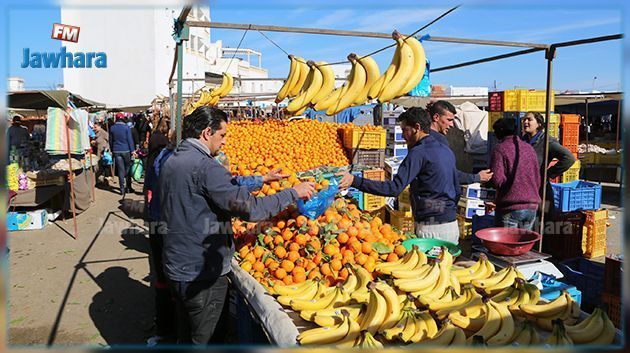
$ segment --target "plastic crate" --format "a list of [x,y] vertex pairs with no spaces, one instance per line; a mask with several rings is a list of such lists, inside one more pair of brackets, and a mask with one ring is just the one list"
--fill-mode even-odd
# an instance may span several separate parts
[[498,120],[502,118],[503,118],[503,112],[499,111],[490,111],[488,114],[488,131],[490,132],[494,131],[493,128],[493,124]]
[[566,183],[574,181],[579,179],[581,164],[579,160],[576,160],[574,164],[566,171],[562,174],[561,179],[561,183]]
[[583,304],[587,307],[592,307],[600,304],[603,291],[603,287],[604,269],[603,265],[594,262],[583,258],[576,258],[570,260],[564,261],[558,264],[558,269],[564,274],[564,282],[576,286],[582,293],[583,299]]
[[415,226],[413,217],[411,211],[398,211],[394,210],[387,206],[387,210],[389,217],[389,223],[400,231],[403,232],[408,232],[415,233]]
[[352,153],[355,153],[352,159],[352,164],[358,164],[378,168],[383,168],[385,159],[385,149],[371,150],[366,150],[360,149],[356,150],[356,154],[353,149],[349,151],[349,157],[352,157]]
[[612,154],[606,153],[599,153],[595,154],[595,159],[594,163],[597,164],[606,164],[617,165],[621,165],[621,153],[616,153]]
[[604,306],[607,314],[610,319],[617,328],[621,328],[621,318],[622,312],[620,296],[614,295],[607,293],[602,293],[602,297],[601,299]]
[[609,217],[608,216],[608,210],[606,209],[601,209],[599,210],[585,211],[584,213],[586,216],[586,221],[589,222],[607,221]]
[[367,193],[363,193],[363,206],[360,210],[371,212],[369,211],[374,211],[379,209],[383,207],[385,204],[385,197],[381,196],[374,195]]
[[473,233],[472,232],[472,222],[467,220],[463,217],[461,215],[457,215],[456,217],[458,225],[459,231],[459,239],[467,239],[471,237]]
[[613,258],[607,256],[605,259],[604,291],[606,293],[619,296],[621,293],[621,289],[623,273],[622,266],[622,260]]
[[576,114],[561,114],[561,124],[580,124],[581,120],[581,119],[580,115]]
[[392,143],[388,144],[387,145],[385,152],[386,157],[395,157],[402,160],[403,159],[407,156],[408,152],[408,148],[406,144],[402,143],[395,143],[391,144]]
[[363,131],[357,128],[348,128],[344,130],[344,147],[349,148],[372,149],[382,149],[386,147],[386,130],[376,131]]
[[401,203],[410,204],[410,195],[409,186],[407,186],[398,196],[398,201]]
[[[579,124],[561,124],[561,144],[566,147],[570,147],[575,146],[576,148],[579,143]],[[577,149],[574,151],[577,152]]]
[[602,188],[600,184],[577,180],[569,183],[551,184],[553,192],[554,205],[556,210],[563,212],[567,212],[579,210],[598,210],[601,206],[601,200]]
[[549,122],[549,136],[553,137],[557,139],[559,138],[559,125],[560,124],[556,123]]
[[552,215],[550,220],[546,219],[546,224],[544,230],[544,235],[542,241],[542,248],[543,252],[552,255],[555,259],[564,260],[582,256],[582,232],[585,219],[585,215],[580,212],[570,212],[568,213],[560,213]]
[[527,103],[527,90],[523,89],[517,89],[515,90],[505,90],[503,93],[503,105],[504,111],[523,111],[528,109],[526,107]]
[[364,170],[361,176],[365,179],[381,181],[385,181],[385,173],[384,169],[374,169],[370,170]]
[[543,282],[543,288],[540,292],[541,298],[547,299],[548,301],[552,301],[561,296],[562,290],[566,290],[575,301],[581,306],[582,298],[582,293],[575,286],[571,285],[558,281]]
[[[526,109],[524,109],[528,111],[541,112],[545,112],[546,110],[547,93],[546,90],[530,90],[526,92]],[[550,106],[552,111],[554,110],[555,98],[555,93],[552,89],[551,96],[551,102]]]
[[[561,121],[561,114],[551,113],[549,118],[549,122],[550,124],[552,123],[557,124],[559,125]],[[544,113],[543,116],[545,115]]]
[[489,92],[488,95],[488,105],[489,109],[487,109],[491,112],[502,112],[504,109],[503,100],[504,102],[503,96],[504,98],[504,92],[500,91],[501,92]]
[[607,210],[603,209],[598,211],[586,211],[586,221],[583,230],[582,245],[582,249],[585,257],[592,258],[605,255],[606,251],[606,237],[608,214]]

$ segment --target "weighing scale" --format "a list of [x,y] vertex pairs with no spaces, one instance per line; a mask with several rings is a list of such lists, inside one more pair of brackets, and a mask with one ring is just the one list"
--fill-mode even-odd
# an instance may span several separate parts
[[551,262],[546,260],[553,256],[532,250],[522,255],[510,256],[498,255],[490,253],[484,246],[478,245],[472,246],[473,251],[472,258],[477,261],[480,253],[484,253],[494,265],[500,268],[504,268],[511,264],[517,268],[527,279],[531,278],[536,271],[559,278],[563,278],[563,274]]

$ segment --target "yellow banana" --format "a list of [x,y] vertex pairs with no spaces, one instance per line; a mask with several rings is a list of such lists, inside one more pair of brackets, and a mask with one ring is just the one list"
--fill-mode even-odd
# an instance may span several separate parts
[[317,310],[304,310],[300,312],[300,317],[305,320],[314,322],[315,316],[337,316],[342,319],[342,310],[347,310],[351,318],[356,319],[360,314],[364,307],[362,304],[349,304],[349,305],[337,307],[337,308]]
[[415,327],[414,333],[409,339],[410,342],[417,343],[425,340],[429,338],[429,334],[428,333],[429,329],[426,323],[417,311],[412,313],[411,318]]
[[287,55],[290,60],[290,67],[288,76],[283,85],[277,94],[275,101],[275,103],[279,103],[285,99],[288,95],[290,88],[295,85],[295,84],[299,78],[299,72],[298,65],[297,61],[293,55]]
[[489,338],[486,342],[489,346],[500,346],[509,344],[514,334],[515,326],[513,318],[511,313],[507,307],[493,302],[489,300],[489,304],[499,313],[501,322],[500,323],[500,328],[496,334]]
[[224,73],[224,76],[227,81],[227,86],[222,90],[220,94],[220,98],[223,98],[228,95],[231,91],[233,87],[233,77],[228,73]]
[[594,340],[589,342],[588,344],[599,345],[609,345],[613,343],[615,339],[616,335],[616,329],[613,323],[608,316],[605,311],[600,311],[599,314],[602,318],[604,322],[604,326],[603,329],[598,336]]
[[421,43],[413,36],[410,36],[405,39],[405,41],[411,48],[413,53],[414,61],[413,67],[411,71],[411,74],[406,84],[398,95],[403,95],[411,91],[421,80],[425,72],[426,68],[426,55]]
[[387,329],[382,332],[385,338],[389,341],[395,340],[394,339],[394,338],[399,336],[402,332],[405,327],[406,322],[407,318],[410,314],[409,315],[409,310],[403,310],[400,315],[397,322],[396,323],[393,327]]
[[315,68],[321,72],[322,76],[322,83],[320,88],[316,95],[311,99],[310,103],[315,104],[326,97],[331,94],[334,88],[335,76],[333,71],[330,65],[323,61],[316,63]]
[[397,295],[394,289],[385,283],[383,282],[377,282],[375,286],[375,290],[379,292],[384,298],[386,302],[387,308],[386,315],[383,321],[377,330],[377,332],[381,332],[394,326],[400,317],[401,311],[400,303]]
[[480,330],[483,326],[485,324],[486,320],[485,314],[478,316],[468,316],[464,315],[457,311],[449,313],[448,317],[455,325],[463,329],[476,332]]
[[427,328],[427,337],[430,338],[434,337],[437,334],[438,330],[437,324],[433,317],[432,317],[428,311],[420,311],[418,314],[419,318],[424,322]]
[[285,306],[289,306],[292,300],[310,300],[315,299],[319,291],[323,289],[324,286],[318,283],[312,283],[312,285],[303,288],[301,292],[290,295],[286,295],[278,296],[276,299],[279,303]]
[[[482,336],[485,342],[486,341],[500,330],[501,326],[501,316],[500,314],[493,305],[491,301],[486,301],[486,311],[485,322],[481,328],[481,329],[474,333],[474,336]],[[472,343],[472,336],[467,339],[468,343]],[[455,324],[457,324],[455,320],[451,318]]]
[[308,280],[299,284],[285,285],[281,285],[276,283],[272,288],[273,290],[273,294],[280,295],[293,295],[301,293],[303,289],[309,286],[316,284],[315,280]]
[[302,299],[295,299],[290,301],[290,305],[292,309],[297,311],[306,310],[315,310],[327,308],[331,308],[335,306],[341,306],[347,304],[350,298],[348,294],[344,292],[341,288],[335,288],[335,289],[322,297],[316,298],[310,300]]
[[361,323],[361,330],[367,330],[371,333],[376,333],[379,328],[382,324],[386,317],[387,313],[387,306],[386,299],[374,288],[376,284],[372,284],[370,290],[370,297],[368,303],[368,310]]
[[552,333],[544,343],[546,345],[554,346],[558,346],[573,345],[573,342],[570,337],[568,337],[564,328],[564,325],[561,320],[557,319],[558,320],[554,320],[553,325]]
[[502,281],[507,275],[511,273],[511,266],[507,266],[490,277],[485,279],[480,279],[472,280],[471,282],[476,288],[485,290],[487,288],[495,285]]
[[584,343],[588,343],[595,340],[603,331],[605,322],[599,312],[601,310],[597,307],[594,312],[585,320],[587,323],[584,327],[578,328],[575,326],[564,326],[567,334],[574,342],[579,344]]
[[430,290],[435,287],[435,282],[439,279],[440,275],[440,270],[439,266],[435,262],[430,266],[432,267],[423,278],[415,279],[398,279],[394,280],[394,284],[400,289],[404,291],[409,292],[416,296],[420,294],[424,294],[426,289]]
[[291,98],[297,96],[301,89],[307,77],[309,72],[309,68],[306,62],[303,58],[299,57],[295,57],[297,67],[295,84],[289,88],[287,97]]
[[483,290],[490,295],[493,295],[500,292],[500,291],[513,285],[515,281],[518,277],[516,270],[513,266],[509,266],[509,271],[503,279],[497,283],[489,286]]
[[[413,250],[408,252],[408,257],[407,254],[403,257],[403,261],[399,263],[387,263],[388,262],[381,263],[374,268],[383,274],[390,274],[394,271],[412,271],[417,266],[419,261],[421,261],[421,252],[417,250]],[[392,264],[388,266],[387,264]]]
[[399,335],[399,339],[403,342],[410,342],[412,337],[414,336],[417,330],[416,321],[415,317],[414,319],[414,314],[410,313],[410,314],[406,316],[403,329],[401,333]]
[[351,81],[353,80],[354,71],[352,69],[345,82],[342,86],[335,89],[327,96],[322,99],[315,104],[314,107],[315,110],[324,110],[328,109],[331,105],[339,100],[341,96],[343,96],[347,90]]
[[423,342],[425,344],[437,346],[449,346],[453,340],[455,336],[457,330],[462,330],[457,327],[447,320],[442,326],[441,328],[435,336]]
[[356,62],[356,54],[351,54],[347,57],[352,63],[354,72],[352,80],[349,84],[348,88],[343,96],[340,97],[338,101],[332,104],[326,111],[326,115],[334,115],[351,105],[361,91],[366,82],[366,72],[364,67]]
[[456,276],[451,272],[449,274],[449,285],[454,288],[452,289],[456,292],[454,293],[461,293],[461,285]]
[[321,345],[332,344],[342,340],[347,337],[350,333],[355,331],[358,332],[357,325],[359,324],[353,326],[354,321],[349,318],[349,315],[344,315],[344,320],[339,325],[322,327],[309,330],[302,332],[297,338],[301,345],[307,345],[314,344]]
[[464,331],[460,328],[456,326],[456,331],[452,341],[450,345],[453,346],[462,346],[466,345],[466,335]]
[[342,286],[344,290],[348,293],[352,293],[353,291],[357,289],[358,281],[358,279],[354,273],[352,269],[349,269],[349,274]]
[[321,71],[317,69],[312,61],[309,61],[310,72],[309,70],[310,83],[303,92],[292,100],[286,108],[289,113],[297,113],[306,107],[321,88],[322,83],[323,79]]
[[399,94],[404,88],[411,76],[414,65],[413,49],[399,36],[396,40],[401,48],[399,56],[399,61],[396,72],[392,78],[382,90],[378,97],[379,102],[386,102],[401,95],[402,93]]
[[363,66],[366,72],[366,82],[363,88],[356,98],[353,103],[355,105],[360,105],[365,103],[368,99],[368,93],[371,87],[376,81],[380,76],[380,71],[378,65],[374,59],[370,56],[366,56],[358,59],[359,64]]
[[414,269],[408,270],[392,270],[390,275],[394,278],[399,279],[407,279],[420,278],[426,275],[428,271],[432,268],[430,264],[424,264],[420,266],[416,266]]
[[525,313],[537,317],[553,317],[562,313],[566,308],[569,303],[568,302],[567,295],[562,294],[557,298],[550,302],[545,304],[523,304],[519,306],[520,310]]
[[374,83],[368,92],[368,99],[374,99],[378,98],[382,90],[385,88],[396,72],[399,64],[400,58],[401,43],[397,41],[396,49],[389,66],[386,70]]

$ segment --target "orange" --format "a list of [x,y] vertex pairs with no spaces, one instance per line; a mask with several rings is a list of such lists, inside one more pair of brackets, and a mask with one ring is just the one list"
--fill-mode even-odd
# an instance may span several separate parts
[[287,275],[287,276],[283,278],[283,282],[287,285],[293,284],[293,277],[291,275]]
[[316,269],[311,270],[308,275],[307,277],[308,279],[321,278],[321,273],[320,273],[318,268],[314,268]]
[[283,268],[279,268],[275,271],[274,276],[278,279],[283,279],[287,274],[286,270],[283,269]]
[[355,258],[356,263],[357,263],[360,265],[364,265],[367,261],[368,257],[366,254],[362,253],[361,253],[355,256]]
[[281,264],[281,268],[288,272],[291,272],[295,266],[294,263],[288,260],[283,260]]
[[263,239],[263,243],[265,244],[269,244],[273,242],[273,237],[269,235],[265,235]]
[[274,271],[278,269],[280,265],[279,264],[277,261],[273,260],[267,265],[267,267],[269,271]]
[[332,269],[333,270],[338,271],[342,269],[342,263],[340,260],[336,259],[330,262],[330,266]]
[[319,233],[319,226],[318,226],[315,224],[314,224],[309,227],[308,234],[312,236],[317,236]]
[[386,261],[389,262],[393,262],[398,260],[399,259],[397,255],[395,255],[397,254],[392,252],[387,255]]
[[305,216],[301,215],[296,218],[296,224],[298,227],[302,227],[302,226],[306,225],[308,219]]
[[277,234],[274,238],[274,241],[273,241],[275,245],[278,245],[284,242],[284,240],[282,236],[278,235]]
[[300,256],[298,252],[296,251],[290,251],[288,254],[287,259],[292,262],[294,262],[300,258]]
[[301,272],[300,273],[294,274],[293,277],[293,282],[296,283],[301,283],[305,281],[306,281],[306,274]]
[[287,253],[285,248],[281,246],[278,247],[274,249],[274,253],[278,258],[282,259],[286,257]]
[[372,251],[372,247],[370,242],[363,242],[361,245],[361,250],[364,254],[368,254]]
[[338,252],[338,248],[331,244],[329,244],[324,247],[324,253],[328,255],[332,255]]
[[253,268],[255,271],[262,272],[264,271],[265,267],[263,263],[259,261],[256,261],[253,266]]
[[292,237],[293,239],[293,233],[289,228],[285,228],[282,232],[282,237],[284,241],[289,241]]
[[264,249],[262,247],[258,246],[256,246],[253,251],[254,256],[258,259],[260,259],[264,253]]
[[244,261],[240,266],[244,271],[249,272],[252,270],[252,263],[248,261]]
[[303,234],[297,234],[295,237],[295,243],[301,246],[306,245],[307,241],[306,240],[306,236]]
[[352,226],[350,227],[349,227],[347,232],[350,237],[358,237],[359,233],[358,229],[356,227]]
[[299,244],[295,242],[293,242],[289,244],[289,250],[292,251],[298,252],[300,249],[301,248]]
[[320,272],[325,276],[327,276],[331,274],[332,272],[329,263],[325,263],[320,266]]
[[348,234],[346,233],[342,233],[338,234],[336,239],[340,242],[338,243],[344,244],[348,242],[349,238]]

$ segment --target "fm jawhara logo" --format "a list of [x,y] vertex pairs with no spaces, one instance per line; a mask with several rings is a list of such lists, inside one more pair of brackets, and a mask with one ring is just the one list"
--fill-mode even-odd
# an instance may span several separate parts
[[[29,67],[34,68],[107,68],[107,56],[105,52],[68,52],[65,46],[62,46],[59,52],[43,52],[33,51],[29,48],[23,48],[23,59],[21,65],[22,69]],[[78,43],[80,31],[80,27],[55,23],[53,25],[51,38],[58,40]]]

